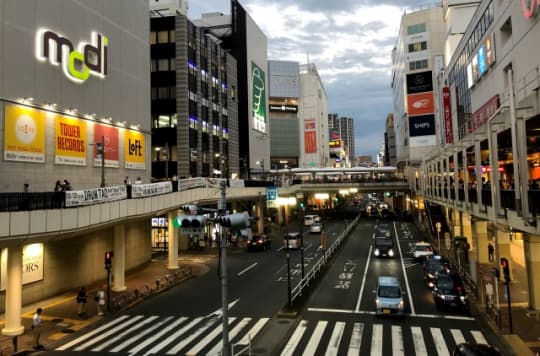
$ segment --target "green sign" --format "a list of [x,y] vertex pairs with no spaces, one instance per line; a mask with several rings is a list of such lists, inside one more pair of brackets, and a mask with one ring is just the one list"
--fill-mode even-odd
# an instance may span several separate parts
[[261,132],[266,133],[266,101],[265,72],[252,61],[251,77],[252,75],[252,102],[253,124],[254,129]]

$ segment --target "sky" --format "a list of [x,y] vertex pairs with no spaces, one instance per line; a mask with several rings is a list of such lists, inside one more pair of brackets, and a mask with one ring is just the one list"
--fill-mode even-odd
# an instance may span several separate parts
[[[439,5],[441,1],[402,0],[240,0],[240,2],[268,38],[268,59],[297,61],[302,64],[308,61],[316,65],[327,95],[328,103],[328,112],[354,118],[355,136],[355,155],[370,155],[374,161],[384,141],[386,116],[393,111],[391,83],[391,52],[396,43],[402,14],[434,5]],[[230,14],[230,0],[188,0],[188,18],[194,20],[200,18],[201,13],[214,12]]]

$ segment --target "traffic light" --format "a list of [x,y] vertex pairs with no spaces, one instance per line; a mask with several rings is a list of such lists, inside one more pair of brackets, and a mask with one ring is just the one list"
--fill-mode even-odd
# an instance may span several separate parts
[[386,191],[385,196],[388,198],[392,197],[392,192],[387,192]]
[[113,251],[106,251],[105,254],[105,268],[107,269],[111,268],[112,264]]
[[195,215],[197,213],[198,209],[199,208],[195,205],[183,205],[182,207],[181,205],[181,210],[185,211],[183,212],[188,212],[192,215]]
[[304,209],[304,203],[302,202],[300,202],[300,208],[303,209]]
[[177,218],[177,220],[179,227],[184,228],[189,228],[191,227],[196,228],[203,227],[206,225],[207,217],[203,215],[182,215]]
[[503,271],[503,275],[506,282],[510,281],[510,273],[509,264],[507,258],[501,258],[500,260],[501,262],[501,266]]
[[97,142],[96,145],[97,156],[100,157],[103,155],[103,144],[101,142]]
[[249,226],[249,215],[246,211],[241,213],[230,214],[222,216],[221,216],[216,219],[216,222],[222,226],[227,227],[239,227],[241,228]]

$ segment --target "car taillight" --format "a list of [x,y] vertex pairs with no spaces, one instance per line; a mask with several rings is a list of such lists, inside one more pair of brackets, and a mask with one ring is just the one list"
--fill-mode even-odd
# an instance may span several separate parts
[[460,295],[462,291],[462,288],[461,287],[457,287],[457,290]]
[[429,252],[430,251],[432,250],[428,247],[426,247],[425,251]]

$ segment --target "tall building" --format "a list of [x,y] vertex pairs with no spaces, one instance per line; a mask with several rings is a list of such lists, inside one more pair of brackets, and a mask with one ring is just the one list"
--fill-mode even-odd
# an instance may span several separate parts
[[396,141],[394,127],[394,118],[392,113],[387,115],[385,126],[385,134],[384,132],[385,139],[384,146],[385,144],[384,151],[385,151],[384,158],[384,166],[396,166]]
[[299,167],[300,150],[299,141],[300,135],[299,130],[298,109],[300,93],[299,62],[269,60],[268,65],[269,87],[269,101],[268,108],[269,112],[271,169],[275,169]]
[[327,167],[330,163],[328,128],[327,98],[323,84],[320,78],[315,64],[304,64],[300,66],[300,86],[301,90],[299,111],[300,127],[300,158],[299,167]]
[[345,166],[349,166],[350,162],[354,161],[355,153],[354,128],[354,119],[350,117],[339,117],[337,113],[332,113],[328,115],[328,121],[329,135],[331,140],[339,139],[343,141],[343,146],[345,153]]
[[221,41],[212,26],[199,25],[189,20],[181,8],[174,8],[175,1],[170,1],[171,8],[164,10],[164,3],[151,3],[153,8],[150,24],[151,66],[152,154],[153,177],[158,179],[168,177],[223,176],[234,177],[239,175],[238,146],[238,103],[236,95],[236,59],[220,45]]

